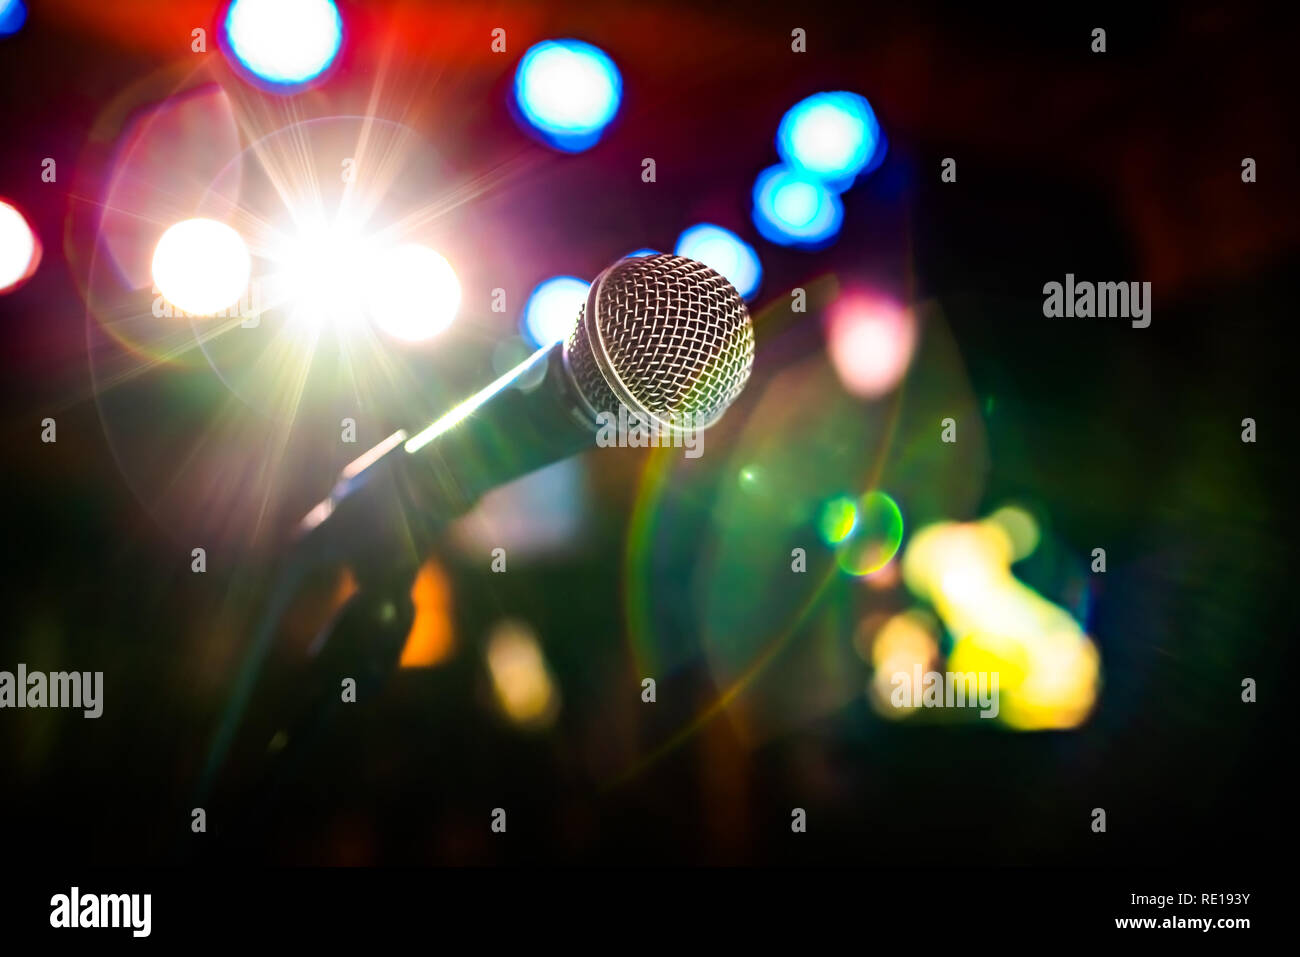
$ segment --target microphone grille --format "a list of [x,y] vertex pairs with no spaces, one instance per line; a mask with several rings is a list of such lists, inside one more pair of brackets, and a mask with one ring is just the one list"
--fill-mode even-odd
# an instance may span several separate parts
[[616,412],[619,403],[666,426],[703,428],[716,422],[745,385],[752,367],[754,347],[752,324],[743,300],[728,280],[704,264],[674,254],[624,259],[605,270],[592,285],[577,324],[565,346],[565,357],[578,388],[594,412]]

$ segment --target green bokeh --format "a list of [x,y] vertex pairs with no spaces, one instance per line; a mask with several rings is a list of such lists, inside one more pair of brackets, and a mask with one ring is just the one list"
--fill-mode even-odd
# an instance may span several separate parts
[[879,491],[871,491],[862,496],[856,506],[856,523],[850,536],[839,544],[836,551],[836,562],[844,572],[856,576],[870,575],[881,570],[896,556],[902,540],[904,526],[901,512],[895,501],[888,495]]
[[857,506],[853,500],[845,496],[840,496],[830,500],[823,505],[818,521],[819,532],[824,542],[833,546],[845,541],[854,531],[857,521]]

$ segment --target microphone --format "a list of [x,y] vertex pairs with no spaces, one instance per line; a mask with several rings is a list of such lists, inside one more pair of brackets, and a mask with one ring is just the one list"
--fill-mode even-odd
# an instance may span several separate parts
[[[313,667],[297,679],[308,705],[292,726],[291,742],[305,736],[329,706],[338,705],[338,675],[377,683],[395,666],[414,617],[410,586],[428,541],[444,523],[468,510],[484,491],[595,445],[602,418],[626,408],[628,417],[669,433],[714,425],[743,389],[752,369],[754,342],[749,312],[733,285],[711,268],[685,257],[665,254],[618,261],[596,277],[568,340],[542,349],[417,433],[396,432],[345,467],[330,494],[298,524],[294,550],[258,626],[237,687],[212,744],[201,782],[201,794],[211,786],[230,746],[278,624],[310,566],[319,561],[344,561],[351,567],[359,589],[312,644]],[[544,369],[542,383],[528,392],[513,387],[537,368]]]
[[[629,417],[667,434],[708,427],[717,422],[744,387],[752,369],[754,342],[749,312],[733,285],[709,266],[681,256],[662,254],[619,260],[595,278],[568,340],[542,349],[416,434],[399,430],[347,466],[328,497],[309,512],[298,527],[298,544],[344,557],[375,556],[423,524],[438,526],[468,510],[486,490],[594,446],[604,413],[619,418],[620,404]],[[541,384],[527,392],[513,387],[538,367],[544,369]]]

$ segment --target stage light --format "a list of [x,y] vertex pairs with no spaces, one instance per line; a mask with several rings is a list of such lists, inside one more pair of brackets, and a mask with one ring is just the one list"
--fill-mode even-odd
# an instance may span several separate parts
[[915,609],[896,614],[887,619],[872,639],[870,649],[870,660],[877,671],[910,670],[912,665],[919,664],[927,668],[937,659],[939,648],[934,636],[934,624],[930,617],[921,611]]
[[566,339],[575,326],[579,310],[585,303],[590,284],[574,276],[558,276],[544,281],[533,290],[525,307],[523,330],[527,338],[539,348]]
[[730,281],[743,298],[749,298],[756,292],[761,280],[762,270],[758,255],[752,247],[731,231],[716,225],[704,223],[688,228],[679,236],[674,250],[676,254],[702,262]]
[[11,35],[17,32],[23,25],[26,19],[27,12],[24,0],[0,0],[0,37]]
[[[380,315],[389,315],[389,303],[396,300],[409,307],[409,301],[402,298],[409,289],[411,280],[386,272],[395,262],[396,251],[391,249],[380,251],[342,219],[332,222],[314,218],[300,227],[296,235],[279,243],[269,254],[274,266],[268,278],[272,303],[286,305],[295,320],[315,327],[329,322],[339,329],[357,325],[369,312],[378,323]],[[378,276],[382,270],[390,288],[385,289]]]
[[1011,561],[1016,562],[1030,555],[1036,550],[1041,538],[1038,523],[1028,511],[1018,506],[1008,505],[1000,508],[990,515],[988,521],[998,526],[1005,534],[1012,546]]
[[1037,523],[1020,509],[1011,517],[1004,508],[995,519],[969,523],[941,522],[922,529],[913,536],[901,562],[904,580],[912,593],[932,603],[954,641],[946,668],[954,672],[997,672],[1000,677],[1000,720],[1011,727],[1024,730],[1071,728],[1083,723],[1095,703],[1100,677],[1100,661],[1096,646],[1071,615],[1016,578],[1009,566],[1037,541]]
[[399,660],[399,668],[430,667],[447,658],[453,649],[454,639],[451,602],[452,590],[448,576],[436,561],[428,558],[419,569],[410,593],[415,615]]
[[209,219],[197,218],[183,221],[170,227],[159,240],[152,261],[152,274],[158,290],[166,300],[179,310],[195,315],[211,315],[235,305],[248,289],[251,266],[249,251],[240,235],[228,225]]
[[756,227],[765,238],[780,245],[816,249],[829,244],[838,234],[842,226],[844,215],[841,199],[818,179],[780,164],[759,174],[754,186],[752,217]]
[[876,398],[894,389],[904,377],[913,355],[916,341],[916,323],[913,314],[889,298],[867,293],[850,293],[838,300],[829,311],[827,331],[829,357],[842,383],[850,393],[866,398]]
[[559,695],[552,678],[535,631],[523,622],[507,620],[497,623],[487,639],[487,663],[499,707],[510,720],[523,727],[544,727],[552,722],[559,708]]
[[841,91],[815,94],[799,102],[784,115],[777,132],[777,150],[786,163],[826,183],[829,188],[840,191],[848,187],[856,176],[875,159],[883,144],[880,127],[867,100],[860,95]]
[[411,243],[383,253],[375,258],[373,271],[366,281],[372,290],[368,305],[368,312],[373,321],[391,336],[411,342],[429,339],[452,323],[461,302],[461,287],[455,271],[443,256],[427,246]]
[[611,59],[600,49],[579,40],[543,41],[530,48],[520,61],[515,77],[515,99],[521,114],[548,144],[567,152],[579,152],[595,144],[619,109],[622,93],[622,77]]
[[0,293],[6,292],[15,287],[34,272],[40,257],[40,243],[21,212],[9,204],[0,200]]
[[891,701],[896,686],[894,677],[900,673],[911,675],[917,666],[926,672],[939,661],[940,651],[934,632],[934,624],[928,615],[916,609],[892,615],[880,628],[871,640],[870,653],[873,671],[870,687],[872,703],[882,716],[896,720],[914,715],[920,708],[920,695],[915,696],[910,707],[897,706]]
[[318,76],[336,59],[342,40],[342,22],[334,0],[233,0],[224,22],[224,36],[229,49],[241,64],[259,78],[275,86],[287,88],[302,86]]

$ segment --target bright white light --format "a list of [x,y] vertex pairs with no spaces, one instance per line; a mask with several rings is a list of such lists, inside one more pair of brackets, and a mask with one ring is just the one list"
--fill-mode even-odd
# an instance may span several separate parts
[[268,82],[280,85],[296,85],[309,81],[324,71],[337,55],[342,40],[342,21],[333,0],[234,0],[225,19],[225,34],[231,48],[238,59],[247,69]]
[[443,256],[429,247],[411,242],[375,257],[374,273],[369,280],[371,287],[368,309],[371,318],[388,334],[406,341],[420,341],[430,338],[451,324],[461,302],[461,287],[455,271]]
[[761,280],[761,266],[756,251],[731,231],[712,224],[704,223],[692,227],[683,232],[678,239],[675,249],[676,254],[704,263],[730,281],[742,297],[747,298],[755,293]]
[[344,332],[368,318],[390,336],[409,342],[428,340],[453,322],[461,301],[461,287],[455,271],[443,256],[423,244],[381,245],[343,220],[328,224],[317,222],[304,226],[297,237],[282,244],[270,257],[278,264],[269,277],[272,302],[285,305],[294,320],[316,327],[331,325]]
[[152,273],[159,292],[177,309],[196,315],[211,315],[234,306],[248,290],[251,265],[249,251],[239,234],[228,225],[211,219],[197,218],[183,221],[170,227],[158,242],[152,262]]
[[0,291],[4,291],[26,277],[32,268],[37,249],[35,236],[21,213],[7,203],[0,201]]
[[294,315],[318,326],[328,321],[341,325],[353,324],[363,317],[373,281],[373,269],[378,260],[358,233],[339,224],[327,225],[318,223],[303,230],[298,237],[284,244],[272,257],[279,265],[272,277],[273,301],[286,303]]
[[537,346],[546,346],[567,339],[576,324],[579,311],[586,301],[590,284],[574,276],[558,276],[544,281],[534,289],[525,307],[524,330],[529,339]]
[[618,70],[606,53],[591,45],[575,39],[541,42],[526,52],[517,70],[515,88],[517,102],[526,119],[555,147],[572,152],[583,150],[594,144],[618,110],[621,101],[622,81]]

